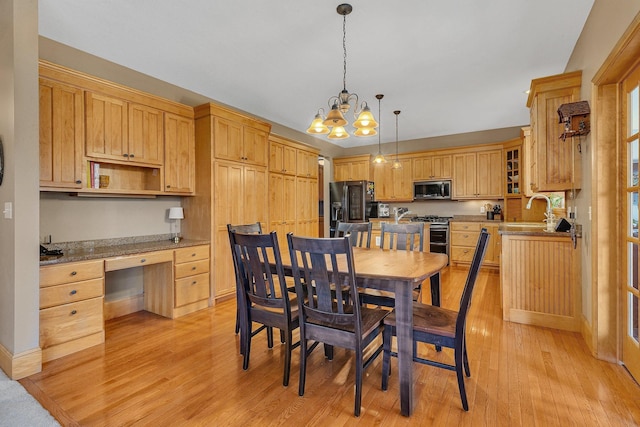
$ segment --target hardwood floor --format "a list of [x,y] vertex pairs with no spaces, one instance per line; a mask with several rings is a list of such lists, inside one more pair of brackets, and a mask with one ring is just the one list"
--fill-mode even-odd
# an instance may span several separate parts
[[[321,348],[310,356],[304,397],[298,397],[299,353],[294,350],[289,387],[282,387],[283,346],[277,344],[269,351],[264,334],[253,339],[249,371],[243,371],[238,336],[234,335],[235,301],[230,301],[176,320],[166,319],[143,311],[107,321],[106,343],[45,364],[42,372],[19,381],[64,425],[103,426],[141,425],[347,425],[572,426],[627,426],[640,424],[640,389],[623,367],[597,360],[591,356],[579,334],[503,322],[500,307],[498,274],[483,270],[479,276],[467,325],[469,356],[472,376],[466,380],[470,411],[462,410],[454,372],[415,363],[415,411],[411,419],[400,416],[396,358],[392,360],[392,373],[388,392],[381,391],[381,357],[366,372],[363,383],[362,416],[353,417],[354,382],[353,361],[350,353],[336,348],[334,361],[325,360]],[[443,306],[456,309],[465,277],[466,269],[452,268],[443,274]],[[436,353],[430,347],[420,346],[421,353]],[[451,351],[444,350],[440,358],[451,359]]]

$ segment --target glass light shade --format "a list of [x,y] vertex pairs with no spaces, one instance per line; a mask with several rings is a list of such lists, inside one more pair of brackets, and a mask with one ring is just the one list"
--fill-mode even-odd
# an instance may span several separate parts
[[397,159],[396,159],[391,167],[393,169],[402,169],[403,167],[402,163]]
[[169,209],[169,219],[184,219],[184,215],[183,208],[181,207],[173,207]]
[[355,136],[362,137],[374,136],[378,133],[377,132],[374,128],[367,127],[363,127],[355,130],[354,133]]
[[329,139],[345,139],[349,137],[349,135],[346,131],[343,126],[334,126],[331,131],[331,132],[328,136]]
[[321,114],[317,114],[312,122],[306,132],[312,134],[326,134],[330,132],[330,131],[327,126],[323,123],[323,118]]
[[324,125],[329,126],[341,127],[347,124],[347,122],[344,117],[342,113],[339,109],[337,103],[334,103],[331,110],[324,121]]
[[352,125],[356,128],[375,128],[379,126],[375,119],[373,115],[368,107],[365,107],[359,115],[357,119]]
[[373,160],[373,163],[376,164],[382,164],[387,163],[387,161],[384,157],[380,151],[375,157]]

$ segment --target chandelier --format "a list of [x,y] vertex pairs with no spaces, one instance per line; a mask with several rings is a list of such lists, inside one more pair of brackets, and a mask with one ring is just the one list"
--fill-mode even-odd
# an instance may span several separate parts
[[[381,151],[381,142],[380,135],[378,132],[378,151],[377,155],[373,158],[373,163],[377,165],[386,163],[387,161]],[[381,121],[381,99],[382,99],[384,95],[382,94],[377,94],[376,97],[378,100],[379,107],[378,112],[378,116]]]
[[349,93],[346,87],[347,55],[346,44],[346,15],[350,14],[353,7],[349,4],[342,4],[337,7],[337,13],[343,16],[343,90],[336,96],[329,97],[328,104],[330,110],[325,118],[323,114],[325,109],[320,108],[311,124],[306,132],[312,134],[329,134],[328,139],[344,139],[350,137],[344,127],[348,123],[344,116],[351,108],[351,101],[354,105],[353,113],[355,121],[352,126],[355,128],[353,135],[363,137],[376,135],[378,125],[365,100],[359,105],[358,95],[354,93]]

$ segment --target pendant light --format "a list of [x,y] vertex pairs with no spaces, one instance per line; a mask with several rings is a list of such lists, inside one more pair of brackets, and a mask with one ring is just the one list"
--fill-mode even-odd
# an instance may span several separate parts
[[344,3],[338,6],[336,10],[338,14],[343,16],[343,90],[336,96],[329,97],[328,103],[330,110],[326,117],[323,116],[324,110],[320,109],[306,132],[312,134],[329,134],[328,139],[344,139],[350,137],[345,127],[348,123],[344,116],[351,108],[351,101],[354,105],[354,116],[355,122],[352,124],[355,129],[353,134],[360,137],[373,136],[378,132],[375,129],[378,125],[366,102],[359,103],[357,94],[349,92],[346,88],[347,55],[346,44],[346,16],[352,12],[352,5]]
[[[380,128],[378,131],[379,148],[378,153],[373,160],[373,163],[377,165],[378,164],[383,164],[387,162],[387,161],[381,152],[381,143]],[[382,94],[377,94],[376,97],[378,99],[379,107],[379,112],[378,116],[380,121],[381,113],[381,99],[382,99],[384,95]]]
[[401,112],[400,110],[396,110],[392,113],[394,113],[396,117],[396,153],[395,160],[391,168],[394,169],[402,169],[402,163],[399,161],[398,156],[398,117]]

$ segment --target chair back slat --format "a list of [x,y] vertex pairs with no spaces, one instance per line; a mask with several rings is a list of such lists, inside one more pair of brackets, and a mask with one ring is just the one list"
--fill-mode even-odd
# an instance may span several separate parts
[[466,316],[470,306],[473,292],[478,275],[486,250],[490,236],[486,228],[482,228],[479,236],[474,254],[467,277],[461,298],[456,325],[456,333],[464,331],[465,326]]
[[308,323],[346,326],[360,334],[360,309],[353,262],[352,249],[351,243],[348,237],[325,239],[296,237],[289,233],[288,238],[291,260],[301,318],[301,324]]
[[356,223],[347,223],[338,221],[336,228],[336,233],[335,237],[341,237],[348,236],[352,246],[363,247],[370,248],[371,240],[372,222]]
[[[380,245],[381,249],[409,250],[410,251],[418,250],[422,252],[424,249],[424,223],[401,224],[381,223],[381,240]],[[416,245],[416,238],[419,244]],[[388,246],[384,244],[388,241]]]

